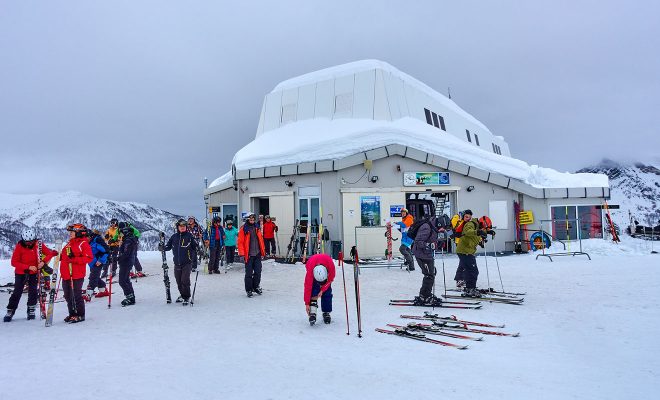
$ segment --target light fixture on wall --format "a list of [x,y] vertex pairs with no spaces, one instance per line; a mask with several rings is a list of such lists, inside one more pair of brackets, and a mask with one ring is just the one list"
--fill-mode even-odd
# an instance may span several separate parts
[[233,188],[236,192],[238,189],[238,180],[233,180],[232,185],[233,183]]
[[371,177],[370,180],[372,183],[376,183],[378,181],[379,177],[375,175]]
[[466,188],[467,192],[471,192],[476,188],[472,185],[471,185]]
[[293,186],[295,182],[294,182],[287,180],[284,182],[286,186],[291,187]]
[[397,172],[400,172],[401,171],[401,167],[402,166],[398,165],[396,167]]

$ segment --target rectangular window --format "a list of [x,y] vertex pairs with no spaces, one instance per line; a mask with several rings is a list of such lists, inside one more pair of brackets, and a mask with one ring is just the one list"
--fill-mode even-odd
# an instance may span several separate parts
[[577,206],[580,231],[580,236],[582,239],[593,238],[603,238],[603,231],[602,210],[597,206],[590,205],[588,206]]
[[442,116],[438,115],[438,117],[440,124],[440,128],[444,131],[446,131],[444,119]]
[[552,231],[554,238],[564,241],[570,241],[577,240],[577,231],[576,206],[552,206],[551,209],[552,227]]
[[471,137],[469,130],[466,129],[466,134],[468,142],[472,143],[470,142],[472,142]]
[[433,124],[436,128],[439,127],[438,118],[437,114],[434,111],[432,114]]
[[475,141],[477,146],[480,146],[479,139],[477,134],[474,134]]
[[432,118],[430,110],[429,110],[425,108],[424,111],[425,111],[426,121],[429,125],[432,125]]
[[495,147],[495,145],[496,144],[492,143],[492,148],[494,153],[497,153],[497,151]]
[[497,145],[498,154],[502,155],[501,154],[501,149],[499,145]]

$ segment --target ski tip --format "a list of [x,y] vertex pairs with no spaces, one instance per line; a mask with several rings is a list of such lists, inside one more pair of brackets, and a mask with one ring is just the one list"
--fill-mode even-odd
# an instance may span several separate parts
[[513,337],[520,337],[520,333],[519,332],[517,333],[510,335]]
[[468,348],[467,344],[466,346],[457,346],[456,348],[460,350],[467,350]]

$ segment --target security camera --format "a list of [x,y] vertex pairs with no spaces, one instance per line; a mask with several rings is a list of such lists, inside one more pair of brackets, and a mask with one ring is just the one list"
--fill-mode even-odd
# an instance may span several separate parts
[[378,180],[379,179],[378,176],[374,176],[376,175],[372,176],[370,180],[371,180],[372,183],[376,183]]

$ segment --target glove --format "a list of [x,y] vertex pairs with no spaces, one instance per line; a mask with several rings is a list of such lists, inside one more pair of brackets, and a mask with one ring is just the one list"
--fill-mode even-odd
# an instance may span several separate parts
[[495,231],[491,229],[487,231],[487,234],[491,235],[491,237],[494,237],[496,233],[495,232]]
[[53,269],[47,265],[42,268],[42,271],[48,274],[48,275],[52,275],[53,273]]
[[487,233],[485,231],[481,230],[480,230],[478,234],[479,234],[479,235],[482,239],[486,239],[487,237]]
[[69,258],[74,258],[75,256],[73,252],[70,247],[67,247],[66,249],[66,253]]
[[158,246],[158,250],[162,252],[163,250],[164,252],[164,246],[160,244]]
[[275,232],[278,232],[279,228],[276,226],[274,229]]
[[454,232],[451,237],[453,238],[451,239],[458,238],[462,237],[462,232]]

